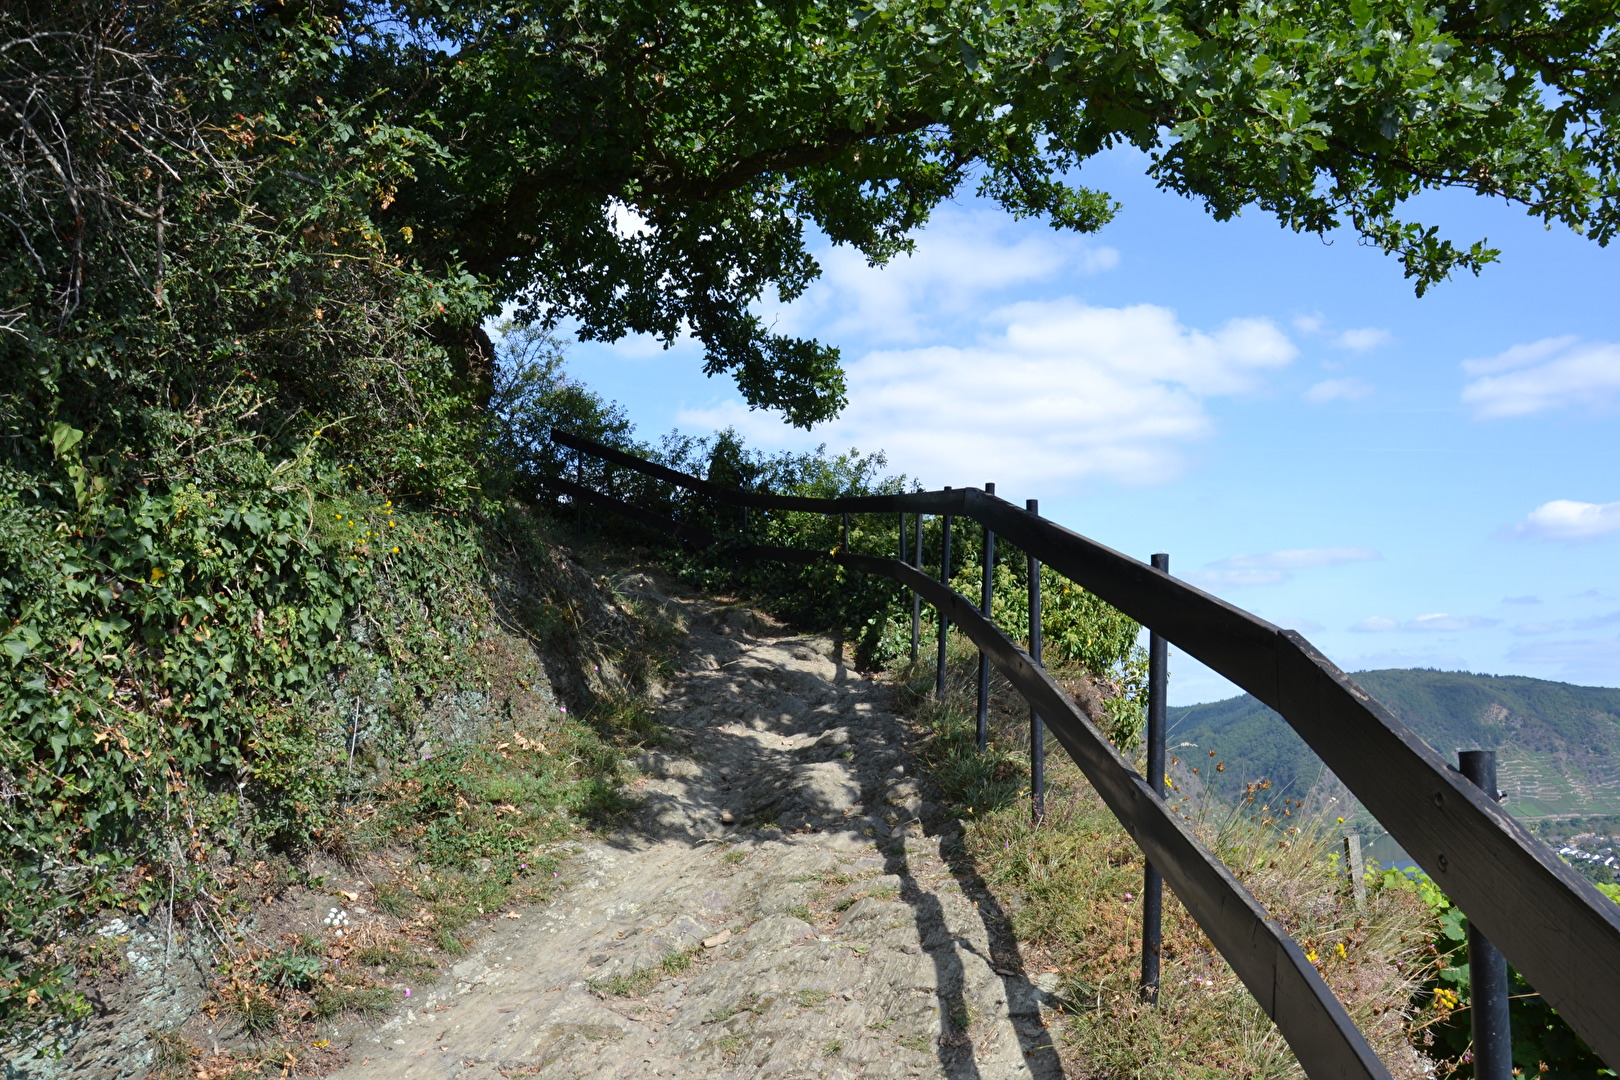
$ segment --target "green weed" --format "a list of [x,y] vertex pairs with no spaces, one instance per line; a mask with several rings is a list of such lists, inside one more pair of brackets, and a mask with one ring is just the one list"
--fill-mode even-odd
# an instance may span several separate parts
[[589,988],[602,996],[625,997],[639,997],[666,978],[684,974],[694,966],[703,951],[701,945],[689,949],[673,952],[667,955],[655,966],[636,969],[630,972],[586,982]]
[[387,1012],[400,1000],[398,992],[391,988],[374,986],[332,985],[323,983],[316,986],[312,993],[312,1015],[317,1019],[326,1019],[342,1014],[364,1017],[374,1017]]
[[436,970],[436,966],[432,960],[412,950],[393,944],[360,947],[352,954],[356,962],[367,967],[381,967],[383,975],[392,976],[404,974],[418,979]]
[[284,952],[261,959],[256,966],[259,980],[271,986],[301,990],[306,989],[319,978],[325,967],[324,961],[318,956],[300,952],[295,948],[290,948]]
[[758,994],[750,992],[743,997],[736,1005],[723,1009],[713,1011],[705,1018],[704,1023],[720,1023],[734,1016],[747,1012],[759,1012],[761,1000]]
[[373,903],[380,912],[395,917],[404,917],[413,910],[413,895],[406,887],[396,884],[385,883],[375,886],[373,892]]

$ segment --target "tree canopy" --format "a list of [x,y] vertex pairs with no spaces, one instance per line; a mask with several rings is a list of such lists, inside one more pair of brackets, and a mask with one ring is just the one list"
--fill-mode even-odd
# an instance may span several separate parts
[[[138,99],[183,116],[196,137],[183,154],[209,153],[261,174],[291,205],[253,204],[270,233],[308,225],[316,187],[349,200],[379,253],[439,276],[465,271],[484,287],[480,308],[450,321],[466,326],[504,304],[547,326],[571,318],[588,338],[692,333],[705,344],[709,374],[731,373],[747,401],[804,426],[834,416],[844,398],[836,349],[770,332],[750,308],[768,289],[791,300],[818,274],[805,240],[812,228],[880,263],[903,251],[938,203],[969,186],[1014,213],[1082,232],[1103,226],[1119,208],[1107,193],[1084,185],[1083,162],[1121,142],[1146,150],[1156,182],[1200,201],[1219,219],[1259,207],[1293,230],[1322,233],[1345,226],[1399,259],[1420,293],[1457,270],[1476,272],[1497,254],[1480,242],[1456,242],[1402,215],[1402,203],[1425,189],[1456,186],[1503,198],[1607,243],[1620,221],[1612,117],[1620,107],[1615,0],[1436,2],[1413,0],[1078,0],[1062,3],[1021,0],[713,0],[703,3],[536,0],[198,0],[161,4],[33,1],[12,8],[8,66],[47,62],[77,33],[107,69],[148,79]],[[149,214],[156,191],[131,191],[127,177],[77,192],[75,207]],[[29,138],[28,100],[1,122],[11,143]],[[129,144],[132,127],[91,111]]]
[[[329,17],[353,59],[341,65],[344,97],[374,96],[373,115],[427,134],[435,146],[384,219],[405,225],[442,260],[459,260],[532,318],[576,318],[588,337],[693,332],[707,347],[709,372],[733,372],[746,399],[804,425],[830,416],[843,400],[835,353],[824,345],[772,335],[748,309],[765,288],[791,300],[817,272],[804,244],[809,227],[879,263],[904,250],[938,202],[969,186],[1014,213],[1083,232],[1107,223],[1118,204],[1084,184],[1083,162],[1123,142],[1148,152],[1158,184],[1201,201],[1218,219],[1257,206],[1294,230],[1320,233],[1346,226],[1399,259],[1420,292],[1457,270],[1476,271],[1496,255],[1481,243],[1457,243],[1402,215],[1400,204],[1426,188],[1461,187],[1503,198],[1607,242],[1620,222],[1612,116],[1620,107],[1614,1],[1423,3],[1412,0],[1084,0],[1070,3],[986,2],[437,3],[341,6]],[[625,209],[644,227],[622,228]]]

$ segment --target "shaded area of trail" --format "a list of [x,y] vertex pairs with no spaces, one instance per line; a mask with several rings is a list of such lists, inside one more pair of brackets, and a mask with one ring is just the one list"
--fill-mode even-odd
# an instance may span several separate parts
[[357,1038],[343,1079],[382,1078],[852,1077],[1055,1078],[1063,1075],[1042,1015],[1043,995],[1027,979],[998,910],[971,878],[958,879],[939,853],[955,836],[912,774],[900,723],[889,710],[889,688],[849,672],[830,641],[786,634],[746,610],[658,598],[684,606],[692,632],[682,669],[666,688],[659,719],[671,736],[665,746],[640,757],[642,808],[633,826],[579,848],[563,873],[569,884],[553,903],[508,920],[434,986],[418,992],[403,1013]]

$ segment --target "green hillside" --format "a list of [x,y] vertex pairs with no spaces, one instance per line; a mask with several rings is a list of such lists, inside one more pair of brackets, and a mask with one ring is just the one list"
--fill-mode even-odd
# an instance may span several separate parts
[[[1518,676],[1494,676],[1420,669],[1389,669],[1355,673],[1353,678],[1452,763],[1459,748],[1485,748],[1499,751],[1500,786],[1508,795],[1507,808],[1518,817],[1534,818],[1620,814],[1620,689],[1582,686]],[[1217,702],[1170,708],[1168,722],[1170,751],[1190,767],[1211,758],[1226,765],[1222,771],[1201,767],[1199,777],[1223,796],[1235,797],[1246,782],[1269,778],[1274,788],[1302,799],[1330,797],[1337,785],[1316,757],[1280,717],[1249,694]]]

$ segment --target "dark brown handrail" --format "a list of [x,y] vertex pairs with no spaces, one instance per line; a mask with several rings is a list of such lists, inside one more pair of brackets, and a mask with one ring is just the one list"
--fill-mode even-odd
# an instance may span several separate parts
[[[916,512],[970,517],[1200,660],[1278,712],[1412,857],[1481,929],[1600,1056],[1611,1064],[1620,1063],[1620,909],[1439,757],[1428,745],[1303,638],[1077,533],[974,488],[908,494],[821,499],[738,492],[556,430],[552,440],[731,505],[825,513]],[[966,599],[913,570],[915,577],[956,599],[952,600],[905,582],[954,620],[977,609]],[[1307,1054],[1283,1021],[1291,1006],[1272,992],[1273,1017],[1304,1065]],[[1360,1075],[1342,1055],[1322,1073],[1306,1065],[1311,1077]],[[753,549],[757,557],[795,559],[789,549]],[[1074,746],[1059,735],[1083,769],[1087,768]],[[1030,699],[1044,717],[1052,703]],[[1171,878],[1156,852],[1148,856]],[[1268,999],[1243,977],[1264,1006]]]

